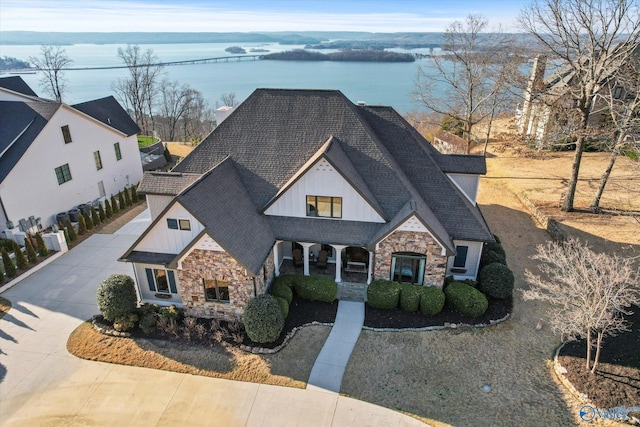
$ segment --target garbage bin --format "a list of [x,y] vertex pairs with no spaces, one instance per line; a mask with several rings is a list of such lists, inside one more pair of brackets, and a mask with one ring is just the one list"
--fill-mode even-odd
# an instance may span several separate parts
[[80,210],[76,208],[74,208],[68,211],[69,218],[71,221],[72,222],[78,222],[79,220]]
[[65,225],[67,220],[71,219],[70,218],[69,214],[66,212],[61,212],[56,215],[56,222],[57,224],[61,223],[61,224]]

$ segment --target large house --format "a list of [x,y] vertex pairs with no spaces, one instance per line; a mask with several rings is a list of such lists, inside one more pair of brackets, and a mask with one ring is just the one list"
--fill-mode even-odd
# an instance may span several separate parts
[[485,157],[440,154],[392,108],[352,104],[340,91],[258,89],[229,115],[200,145],[170,172],[146,172],[138,191],[146,195],[153,222],[120,260],[133,263],[139,293],[142,301],[182,306],[189,315],[230,319],[240,317],[247,302],[254,296],[265,292],[271,280],[300,254],[300,273],[311,274],[314,259],[324,252],[337,282],[352,281],[350,273],[361,268],[363,283],[379,278],[441,287],[445,276],[476,279],[483,243],[494,239],[476,203],[479,176],[486,173]]
[[137,141],[138,127],[128,114],[112,96],[75,105],[70,105],[41,98],[18,76],[0,78],[0,230],[17,226],[22,220],[39,219],[40,226],[45,228],[57,222],[57,214],[74,208],[78,205],[104,198],[117,193],[128,185],[138,183],[142,177],[142,169]]

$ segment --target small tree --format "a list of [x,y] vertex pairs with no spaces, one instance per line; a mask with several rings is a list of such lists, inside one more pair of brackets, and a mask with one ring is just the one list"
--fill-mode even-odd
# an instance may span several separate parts
[[17,242],[13,241],[12,244],[16,262],[17,268],[21,270],[26,270],[28,266],[28,262],[25,256]]
[[105,199],[105,212],[106,218],[111,218],[113,215],[113,211],[109,199]]
[[28,261],[31,265],[37,262],[37,255],[31,240],[28,235],[26,236],[25,237],[25,247]]
[[87,231],[87,227],[84,213],[80,215],[79,214],[78,223],[78,234],[80,235],[84,235]]
[[85,223],[86,229],[86,230],[90,230],[93,228],[94,224],[90,216],[90,215],[85,212],[82,212],[81,216],[83,217]]
[[69,218],[66,221],[66,227],[70,242],[75,242],[73,241],[77,240],[77,235],[75,230]]
[[124,195],[124,199],[126,207],[130,207],[132,205],[132,201],[129,192],[126,187],[125,187],[123,191]]
[[46,245],[40,233],[36,233],[35,236],[38,254],[42,257],[46,256],[49,254],[49,250]]
[[91,209],[91,216],[94,226],[97,226],[101,224],[101,219],[99,214],[97,210],[93,207]]
[[133,279],[129,276],[122,274],[113,274],[106,279],[98,286],[97,293],[97,302],[98,308],[105,319],[109,321],[113,321],[120,316],[125,316],[135,311],[137,306],[137,296]]
[[105,210],[102,204],[100,202],[98,208],[99,217],[101,222],[105,222],[107,218]]
[[118,200],[119,210],[123,210],[126,209],[127,205],[125,203],[125,199],[122,191],[121,190],[118,194]]
[[139,201],[139,197],[137,191],[137,187],[136,185],[132,185],[130,189],[132,202],[135,203]]
[[8,278],[12,278],[15,277],[16,273],[16,268],[12,260],[11,259],[9,254],[5,248],[3,247],[1,251],[2,255],[3,262],[4,268],[5,273]]
[[119,213],[119,209],[120,211],[118,204],[114,195],[112,194],[110,198],[111,202],[111,205],[113,214],[115,214]]
[[172,157],[168,148],[168,146],[169,145],[165,144],[163,152],[165,159],[168,163],[171,163],[172,161]]
[[629,330],[628,325],[623,315],[631,314],[629,306],[640,304],[640,271],[634,268],[631,259],[603,253],[595,253],[588,246],[575,239],[562,243],[550,243],[538,246],[536,255],[531,258],[541,261],[539,268],[545,277],[537,276],[526,270],[526,279],[531,285],[531,289],[522,292],[525,300],[538,300],[551,302],[550,323],[554,331],[561,333],[567,339],[574,340],[580,337],[585,338],[587,346],[586,367],[590,368],[593,343],[592,338],[596,336],[596,350],[591,373],[595,373],[598,364],[603,338]]

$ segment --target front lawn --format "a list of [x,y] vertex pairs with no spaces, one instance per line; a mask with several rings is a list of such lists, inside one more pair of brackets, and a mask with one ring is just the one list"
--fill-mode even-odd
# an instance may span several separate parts
[[157,138],[150,136],[138,135],[138,142],[139,148],[141,148],[149,146],[157,142],[158,142],[158,138]]

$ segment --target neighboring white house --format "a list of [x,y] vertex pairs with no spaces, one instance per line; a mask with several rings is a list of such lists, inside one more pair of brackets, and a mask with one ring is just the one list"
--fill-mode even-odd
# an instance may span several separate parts
[[242,315],[245,305],[255,295],[265,292],[271,280],[294,261],[305,275],[312,274],[316,257],[327,257],[323,272],[338,281],[369,283],[377,278],[442,287],[445,276],[476,279],[483,243],[494,239],[476,203],[479,177],[486,173],[485,157],[440,154],[392,108],[354,105],[340,91],[258,89],[229,115],[217,128],[170,172],[146,172],[138,191],[146,195],[154,222],[120,259],[133,263],[139,294],[143,301],[182,306],[188,315],[237,319]]
[[0,78],[0,230],[6,229],[8,223],[18,224],[21,219],[40,218],[41,225],[45,228],[56,222],[56,214],[68,211],[79,205],[109,196],[132,184],[136,184],[142,179],[142,169],[137,141],[138,126],[112,96],[71,106],[37,97],[20,77]]

